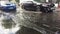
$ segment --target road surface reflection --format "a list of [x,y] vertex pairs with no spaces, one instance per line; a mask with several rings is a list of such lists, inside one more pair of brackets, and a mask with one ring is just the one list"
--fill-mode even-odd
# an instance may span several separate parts
[[4,11],[0,11],[0,34],[16,34],[14,33],[20,29],[16,23],[12,20],[12,17],[16,15],[16,12],[14,11],[11,12],[7,11],[9,12]]
[[[50,31],[56,32],[57,30],[60,30],[60,25],[59,24],[60,24],[60,11],[55,11],[50,13],[34,12],[34,11],[24,11],[24,10],[20,11],[19,15],[18,13],[14,13],[14,12],[8,12],[8,13],[2,12],[0,13],[0,17],[1,19],[0,19],[0,34],[27,34],[28,33],[28,34],[41,34],[38,32],[36,30],[40,30],[39,27],[45,28],[46,30],[50,30]],[[15,17],[18,14],[18,18]],[[13,19],[13,17],[17,19]],[[24,25],[25,27],[23,27]],[[30,29],[31,27],[32,29]],[[35,30],[33,30],[34,28]],[[22,25],[20,26],[20,25]],[[12,19],[13,19],[13,20]],[[18,19],[18,20],[17,20]],[[15,20],[16,20],[16,21]],[[37,26],[36,25],[37,25]],[[28,27],[28,28],[27,27]]]
[[[25,11],[25,10],[21,10],[20,18],[21,18],[21,23],[20,24],[22,23],[22,25],[26,26],[26,27],[33,28],[33,29],[37,30],[37,29],[40,30],[39,27],[45,28],[45,30],[48,30],[53,32],[55,32],[60,30],[60,11],[54,11],[49,13],[43,13],[38,11],[38,12],[35,12],[35,11]],[[21,17],[22,17],[22,18]],[[36,26],[37,25],[37,26]]]

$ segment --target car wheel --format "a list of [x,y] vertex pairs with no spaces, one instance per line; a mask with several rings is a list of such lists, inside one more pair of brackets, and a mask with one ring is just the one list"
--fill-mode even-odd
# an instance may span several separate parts
[[40,7],[38,5],[36,11],[40,11]]
[[53,12],[53,10],[49,10],[48,12]]
[[24,9],[24,6],[22,4],[21,8]]

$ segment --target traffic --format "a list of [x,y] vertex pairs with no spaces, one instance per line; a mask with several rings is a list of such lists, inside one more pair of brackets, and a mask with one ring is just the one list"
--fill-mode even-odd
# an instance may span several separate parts
[[21,8],[26,10],[33,11],[37,11],[39,8],[39,11],[44,12],[53,12],[55,4],[53,3],[42,3],[38,4],[33,2],[34,1],[27,1],[21,4]]
[[11,2],[4,1],[0,1],[0,10],[6,11],[15,10],[16,10],[16,4]]

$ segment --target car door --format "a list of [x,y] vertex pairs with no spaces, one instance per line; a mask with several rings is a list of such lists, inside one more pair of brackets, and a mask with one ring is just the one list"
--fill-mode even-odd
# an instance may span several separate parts
[[36,9],[37,5],[33,3],[32,4],[31,3],[29,7],[32,9]]

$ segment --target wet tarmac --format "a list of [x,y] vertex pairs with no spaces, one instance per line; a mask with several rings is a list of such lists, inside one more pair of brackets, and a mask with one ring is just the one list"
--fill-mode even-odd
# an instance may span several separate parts
[[[44,13],[39,11],[26,11],[26,10],[20,10],[20,11],[14,13],[14,11],[13,12],[8,12],[10,15],[17,16],[18,18],[15,17],[16,19],[12,20],[14,18],[7,20],[4,18],[4,20],[0,20],[1,23],[1,25],[0,25],[1,27],[0,28],[2,29],[0,31],[2,31],[2,32],[0,32],[0,34],[3,34],[4,33],[4,34],[42,34],[40,33],[40,30],[42,33],[44,33],[44,31],[49,31],[49,32],[56,32],[56,31],[60,31],[60,11],[54,11],[49,13]],[[7,33],[5,33],[5,31],[7,31]],[[1,12],[4,13],[3,15],[5,14],[4,12]],[[15,22],[14,20],[16,20]],[[2,33],[2,32],[4,32]],[[51,34],[49,33],[49,34]],[[4,17],[4,16],[3,17]],[[1,17],[2,18],[2,17]],[[40,27],[41,27],[41,28]],[[42,31],[43,30],[43,31]],[[48,33],[48,32],[47,32]]]
[[[21,14],[20,16],[23,17],[23,19],[21,18],[22,21],[22,25],[26,26],[26,27],[30,27],[31,28],[34,29],[34,26],[35,28],[41,27],[44,28],[47,31],[48,30],[52,32],[60,31],[60,11],[53,11],[54,12],[44,13],[39,11],[25,11],[25,10],[21,10],[22,13]],[[36,25],[37,25],[37,26]],[[36,27],[35,26],[36,26]],[[35,29],[36,30],[36,29]],[[39,30],[39,29],[38,29]]]
[[21,29],[16,32],[16,34],[41,34],[41,33],[33,29],[22,26]]
[[[0,34],[41,34],[41,33],[31,28],[26,27],[22,26],[17,25],[20,23],[16,22],[16,24],[13,19],[12,21],[13,18],[11,17],[14,16],[18,15],[17,14],[17,12],[15,11],[7,11],[9,12],[5,11],[0,11],[1,16],[0,14],[1,21],[0,19],[1,24],[0,22],[1,26],[0,24]],[[14,20],[16,20],[20,18],[18,18]],[[10,16],[11,14],[12,16]],[[19,22],[20,22],[20,21],[19,20]]]

